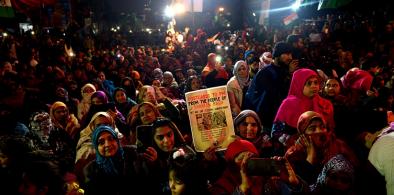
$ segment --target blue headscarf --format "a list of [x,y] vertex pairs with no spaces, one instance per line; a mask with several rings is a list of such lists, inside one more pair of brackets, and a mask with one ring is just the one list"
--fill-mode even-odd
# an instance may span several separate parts
[[[106,173],[110,175],[118,175],[120,170],[117,169],[122,167],[120,166],[119,166],[123,160],[123,153],[124,153],[119,140],[116,134],[116,133],[112,127],[104,125],[101,125],[94,130],[92,136],[92,142],[96,151],[96,162],[99,168],[103,170]],[[114,157],[103,157],[98,151],[98,141],[100,134],[105,131],[109,132],[117,142],[118,146],[118,150]]]

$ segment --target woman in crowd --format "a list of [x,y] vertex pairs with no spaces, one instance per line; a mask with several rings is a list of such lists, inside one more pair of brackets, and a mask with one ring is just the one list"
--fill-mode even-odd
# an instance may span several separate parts
[[138,184],[139,180],[133,164],[137,159],[137,155],[134,148],[122,147],[116,133],[112,127],[104,125],[101,125],[94,130],[92,136],[92,141],[94,148],[96,151],[96,159],[88,164],[85,168],[85,172],[84,189],[86,190],[86,194],[128,194],[132,192],[137,194],[141,193],[142,186]]
[[173,75],[172,72],[168,71],[165,71],[163,74],[163,80],[161,84],[161,86],[167,89],[168,93],[168,95],[170,98],[177,99],[180,97],[180,93],[178,84]]
[[341,154],[349,160],[353,165],[357,166],[358,161],[355,155],[345,142],[336,138],[334,133],[326,127],[326,122],[322,115],[313,111],[307,111],[300,116],[297,124],[298,134],[298,138],[295,144],[288,149],[285,156],[292,164],[297,174],[308,183],[311,184],[316,181],[316,179],[323,166],[333,157],[338,154]]
[[130,138],[131,144],[135,144],[136,138],[136,134],[135,130],[137,126],[142,125],[151,125],[157,118],[162,117],[163,117],[160,113],[156,106],[149,102],[144,102],[138,105],[137,104],[136,112],[130,114],[133,115],[128,117],[128,123],[131,130]]
[[50,146],[48,141],[52,130],[54,129],[49,113],[42,111],[38,112],[33,113],[30,119],[29,127],[30,131],[28,132],[27,137],[31,138],[34,146],[42,150],[50,150]]
[[75,146],[77,141],[77,135],[79,135],[80,130],[80,126],[75,116],[71,114],[69,114],[67,106],[61,102],[56,102],[51,106],[50,113],[50,117],[54,127],[50,135],[48,140],[50,147],[52,151],[58,158],[63,160],[60,162],[66,164],[63,166],[67,167],[68,171],[72,171],[74,163],[75,155]]
[[267,133],[263,132],[263,131],[260,119],[256,113],[254,111],[250,110],[243,110],[243,111],[239,113],[237,117],[234,120],[235,133],[243,139],[247,140],[251,142],[252,142],[259,152],[260,156],[263,157],[268,157],[272,156],[272,144],[270,140],[270,136]]
[[241,111],[242,110],[243,100],[250,83],[249,74],[249,67],[245,61],[237,61],[234,66],[233,72],[234,76],[227,82],[227,86],[229,98],[230,103],[233,116],[237,116]]
[[123,78],[121,82],[120,87],[126,90],[127,97],[131,98],[132,100],[136,100],[136,89],[133,79],[129,77],[124,77],[126,78]]
[[50,113],[51,120],[56,130],[61,130],[65,131],[68,135],[72,140],[75,136],[75,135],[79,133],[80,126],[78,120],[74,115],[69,113],[68,107],[62,102],[57,101],[59,102],[56,102],[51,106]]
[[121,114],[113,103],[109,103],[107,95],[102,91],[97,91],[92,94],[91,99],[91,105],[89,111],[86,116],[83,123],[86,128],[94,115],[98,112],[107,112],[115,121],[115,123],[119,130],[123,135],[127,137],[129,135],[128,130],[124,116]]
[[[142,164],[143,167],[149,167],[144,173],[145,177],[140,178],[151,185],[150,192],[156,194],[170,193],[170,190],[168,184],[168,159],[170,155],[174,148],[178,148],[184,145],[185,141],[184,141],[183,137],[178,129],[175,124],[166,118],[158,118],[153,123],[151,127],[148,131],[138,131],[137,133],[138,139],[137,144],[138,149],[141,153],[143,159]],[[146,136],[148,140],[141,140],[141,138]],[[148,134],[143,136],[142,133]]]
[[316,183],[310,186],[311,194],[322,195],[331,195],[335,194],[350,195],[354,194],[354,184],[355,176],[354,169],[352,165],[344,156],[340,155],[336,155],[329,160],[324,166],[322,170],[317,179]]
[[116,107],[123,116],[127,116],[129,113],[132,107],[136,105],[136,102],[127,96],[126,90],[122,88],[116,88],[114,91],[114,97],[113,97],[115,104]]
[[189,76],[186,82],[186,84],[184,92],[187,93],[185,92],[195,91],[201,89],[202,89],[201,82],[199,78],[197,76],[193,75],[191,76]]
[[225,154],[225,158],[227,162],[227,166],[223,174],[209,189],[212,194],[273,194],[285,192],[304,192],[307,190],[305,184],[300,181],[295,174],[290,164],[285,159],[278,157],[271,159],[276,162],[284,162],[280,169],[281,174],[277,177],[272,177],[275,175],[253,175],[254,173],[247,172],[246,166],[251,157],[256,157],[259,155],[257,150],[251,142],[241,139],[237,139],[228,146]]
[[[334,128],[333,107],[330,101],[324,99],[319,95],[320,85],[319,77],[315,71],[308,69],[300,69],[294,72],[291,83],[288,95],[279,108],[274,121],[274,125],[272,129],[272,136],[275,140],[279,140],[283,145],[288,147],[294,144],[294,136],[297,132],[297,121],[301,114],[309,110],[317,112],[321,114],[327,122],[327,127],[331,132]],[[289,138],[293,135],[292,139]],[[287,143],[288,139],[290,142]]]
[[107,112],[97,112],[92,118],[90,122],[86,128],[81,131],[79,140],[78,141],[76,149],[76,155],[75,164],[76,172],[81,178],[82,174],[82,170],[84,166],[92,160],[94,159],[94,155],[95,153],[91,137],[92,137],[93,130],[102,125],[106,125],[112,127],[116,133],[119,140],[125,142],[124,137],[119,131],[117,128],[113,119]]
[[87,83],[89,84],[85,84],[81,89],[81,91],[82,99],[78,105],[78,119],[81,120],[82,120],[84,116],[88,113],[91,103],[91,96],[96,90],[96,89],[93,84]]
[[331,101],[334,107],[334,109],[337,105],[340,106],[344,106],[345,96],[343,96],[341,92],[342,90],[342,84],[340,80],[336,78],[329,78],[325,81],[322,92],[322,97],[323,97]]
[[[180,113],[178,109],[172,104],[172,100],[164,95],[160,90],[160,89],[147,85],[146,85],[141,88],[141,89],[138,95],[138,103],[147,102],[149,102],[156,106],[156,107],[164,117],[170,118],[173,122],[178,122],[180,117]],[[131,113],[135,113],[136,107],[133,107]]]

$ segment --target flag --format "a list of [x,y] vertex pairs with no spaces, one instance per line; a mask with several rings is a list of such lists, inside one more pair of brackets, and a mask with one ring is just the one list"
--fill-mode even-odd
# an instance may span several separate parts
[[12,7],[11,2],[10,0],[3,0],[5,1],[1,1],[0,6],[0,17],[9,18],[11,18],[15,16],[14,13],[14,11]]
[[295,12],[293,12],[293,13],[283,19],[283,23],[286,25],[287,25],[296,20],[297,18],[298,20],[298,14]]
[[317,10],[333,8],[337,8],[348,4],[353,0],[319,0],[319,4]]
[[203,10],[203,0],[183,0],[183,5],[185,6],[185,10],[188,12],[202,12]]
[[263,25],[268,23],[269,15],[270,5],[270,1],[272,0],[263,0],[261,6],[261,10],[262,10],[260,14],[259,23],[259,25]]

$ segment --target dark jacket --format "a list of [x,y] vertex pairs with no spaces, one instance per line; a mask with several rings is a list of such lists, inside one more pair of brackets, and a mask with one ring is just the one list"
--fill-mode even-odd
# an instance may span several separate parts
[[273,121],[276,115],[278,109],[282,102],[287,96],[290,84],[290,75],[286,69],[272,64],[264,68],[259,71],[253,79],[245,97],[245,109],[250,109],[256,111],[262,121],[263,126],[267,129],[271,129]]

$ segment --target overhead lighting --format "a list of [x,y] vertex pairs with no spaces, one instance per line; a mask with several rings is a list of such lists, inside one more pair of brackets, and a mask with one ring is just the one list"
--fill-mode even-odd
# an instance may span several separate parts
[[174,12],[172,8],[173,7],[167,6],[166,6],[164,10],[164,12],[165,16],[170,17],[170,18],[174,16]]
[[296,11],[300,8],[301,4],[301,0],[296,0],[296,2],[295,3],[291,5],[291,9],[294,11]]
[[176,3],[174,6],[174,10],[176,14],[180,14],[185,12],[185,6],[184,5],[180,3]]

